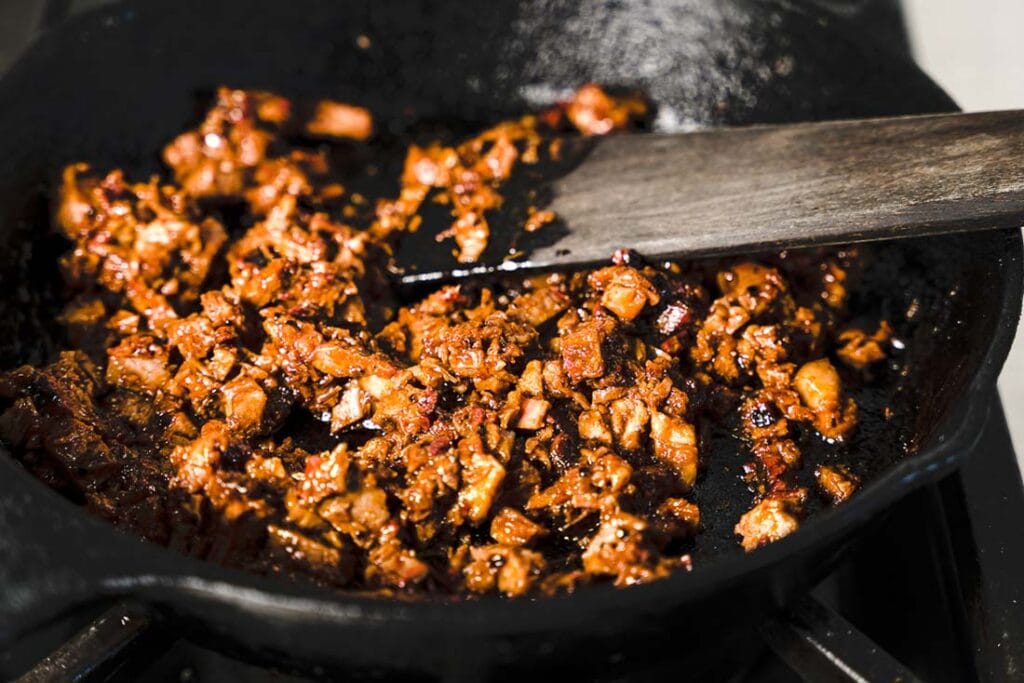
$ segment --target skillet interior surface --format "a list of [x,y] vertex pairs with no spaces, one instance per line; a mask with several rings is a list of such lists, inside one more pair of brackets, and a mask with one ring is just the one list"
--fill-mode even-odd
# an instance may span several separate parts
[[[139,176],[160,170],[156,150],[197,116],[195,95],[223,84],[271,89],[296,97],[331,97],[368,106],[394,135],[423,119],[460,125],[488,122],[547,103],[586,81],[640,88],[657,104],[656,129],[943,111],[954,105],[896,49],[851,36],[832,15],[779,2],[602,3],[583,10],[571,2],[492,3],[484,14],[471,4],[291,2],[157,3],[92,13],[44,37],[0,84],[0,278],[0,359],[4,368],[49,357],[60,342],[52,320],[61,299],[54,258],[65,246],[46,234],[47,204],[56,174],[64,163],[86,158],[100,168],[123,166]],[[1015,327],[1020,295],[1020,237],[990,233],[870,247],[874,264],[852,305],[864,317],[892,320],[906,345],[884,390],[860,396],[865,415],[847,457],[885,472],[839,511],[814,518],[794,537],[748,557],[737,551],[730,525],[750,501],[735,473],[745,456],[728,448],[709,457],[733,470],[716,467],[701,486],[698,502],[714,521],[698,540],[696,572],[625,592],[597,589],[540,604],[485,600],[466,605],[402,604],[341,596],[209,566],[121,536],[62,501],[4,457],[0,488],[0,584],[6,586],[0,638],[61,608],[61,599],[83,599],[98,592],[140,594],[173,607],[227,643],[261,649],[273,659],[418,666],[451,651],[450,635],[519,634],[510,648],[557,655],[558,630],[576,626],[578,639],[597,638],[649,617],[704,604],[731,590],[734,605],[770,603],[820,574],[848,534],[917,480],[950,467],[970,439],[982,390],[991,388]],[[875,419],[887,403],[897,408],[897,420]],[[359,35],[371,37],[370,49],[355,47]],[[618,623],[597,620],[614,613]]]

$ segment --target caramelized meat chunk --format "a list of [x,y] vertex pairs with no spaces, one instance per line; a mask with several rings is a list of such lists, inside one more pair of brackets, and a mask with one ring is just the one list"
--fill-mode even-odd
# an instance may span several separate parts
[[526,397],[522,402],[516,424],[517,429],[537,431],[542,427],[546,416],[551,406],[550,402],[544,399],[530,397]]
[[799,521],[797,517],[792,511],[788,500],[776,498],[770,498],[760,502],[742,516],[736,526],[735,531],[742,539],[741,546],[748,552],[766,544],[776,541],[796,531],[799,526]]
[[604,357],[602,350],[602,345],[606,335],[606,326],[599,321],[595,320],[580,324],[577,328],[561,339],[562,357],[562,365],[565,372],[573,383],[577,383],[587,379],[595,379],[603,376],[605,371]]
[[521,595],[527,592],[545,567],[543,557],[539,553],[520,548],[513,548],[501,545],[490,545],[472,548],[470,552],[472,560],[463,571],[468,589],[476,593],[485,593],[497,590],[510,597]]
[[546,532],[544,527],[534,522],[524,515],[513,508],[504,508],[493,517],[491,525],[491,535],[498,543],[509,546],[525,546],[529,545],[538,538],[543,536]]
[[635,269],[627,266],[610,266],[593,272],[589,277],[590,286],[601,292],[601,304],[610,310],[623,321],[631,321],[639,315],[646,305],[655,305],[661,300],[656,290],[650,282]]
[[850,432],[855,423],[856,406],[851,400],[843,401],[841,382],[838,373],[827,359],[821,359],[804,364],[797,372],[792,383],[804,404],[814,414],[814,425],[822,435],[831,438],[841,438]]
[[616,585],[630,585],[649,581],[668,574],[668,568],[659,562],[659,553],[646,537],[648,523],[635,516],[620,512],[606,516],[582,556],[584,570],[591,574],[614,576]]
[[819,487],[825,496],[833,503],[840,503],[847,499],[859,486],[859,479],[840,468],[820,464],[815,470],[815,478]]
[[486,518],[507,471],[497,459],[474,446],[462,447],[467,441],[460,443],[460,462],[462,466],[463,485],[459,492],[457,505],[454,509],[458,517],[464,517],[473,524],[481,523]]
[[362,141],[370,137],[373,132],[373,121],[371,113],[364,108],[352,106],[344,103],[325,100],[317,103],[313,117],[305,125],[306,131],[313,135],[341,138],[348,138]]
[[342,585],[350,582],[354,569],[353,556],[342,548],[336,548],[313,539],[304,534],[272,524],[268,525],[269,543],[271,551],[287,556],[295,566],[303,568],[312,567],[315,576]]
[[844,362],[857,369],[862,369],[885,358],[886,354],[883,346],[890,341],[892,334],[892,329],[886,321],[882,321],[876,331],[870,335],[861,330],[853,328],[841,332],[838,339],[841,345],[837,353]]
[[579,89],[566,110],[567,116],[580,132],[592,134],[604,134],[624,127],[633,119],[641,116],[646,113],[647,107],[640,98],[630,97],[617,99],[610,96],[597,84],[588,84]]
[[693,426],[679,418],[656,412],[651,419],[651,436],[656,456],[670,465],[678,474],[683,485],[688,489],[696,483],[698,462],[696,434]]

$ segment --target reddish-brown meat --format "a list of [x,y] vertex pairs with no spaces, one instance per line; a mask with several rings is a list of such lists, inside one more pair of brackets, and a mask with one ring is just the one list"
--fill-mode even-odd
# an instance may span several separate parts
[[[701,511],[694,502],[716,433],[734,426],[751,454],[746,476],[754,506],[735,525],[743,547],[749,550],[796,530],[808,495],[794,478],[809,438],[829,448],[851,435],[858,412],[842,379],[883,358],[892,330],[883,322],[876,333],[842,330],[847,274],[859,261],[853,252],[820,251],[808,256],[652,265],[625,251],[591,272],[441,288],[417,302],[399,307],[387,284],[388,257],[402,233],[422,229],[433,215],[437,239],[454,239],[459,260],[475,261],[488,246],[491,217],[530,168],[559,156],[559,136],[571,130],[596,135],[627,128],[647,111],[639,97],[612,97],[596,85],[586,85],[570,100],[541,114],[501,123],[461,142],[409,145],[394,196],[368,198],[354,191],[385,166],[361,144],[309,152],[286,144],[298,134],[368,140],[374,127],[368,111],[333,101],[306,108],[272,94],[222,88],[206,118],[163,150],[173,181],[130,182],[122,171],[95,172],[83,163],[67,167],[55,215],[56,227],[72,244],[60,264],[71,294],[62,319],[73,348],[44,368],[23,367],[0,375],[0,433],[38,477],[85,500],[87,508],[123,527],[194,555],[254,570],[302,576],[332,586],[385,593],[553,593],[600,580],[628,586],[691,567],[690,544],[701,529]],[[833,502],[847,498],[858,485],[856,473],[815,461],[818,487]],[[534,232],[556,216],[530,205],[522,228]],[[349,165],[367,164],[365,173],[333,170],[330,162],[359,148]]]

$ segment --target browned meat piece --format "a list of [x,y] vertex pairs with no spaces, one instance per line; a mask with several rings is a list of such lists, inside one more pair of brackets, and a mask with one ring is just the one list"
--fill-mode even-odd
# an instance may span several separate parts
[[840,468],[820,464],[815,470],[815,476],[818,486],[827,498],[833,503],[840,503],[847,499],[859,486],[859,479]]
[[793,385],[804,403],[814,413],[814,426],[825,437],[838,439],[848,434],[855,424],[856,416],[856,406],[851,400],[843,401],[841,394],[841,381],[837,372],[827,359],[820,359],[803,365],[797,372],[793,380]]
[[460,520],[464,518],[473,524],[478,524],[486,518],[506,474],[506,470],[496,458],[484,451],[478,439],[463,439],[459,445],[459,458],[462,469],[463,485],[459,492],[457,504],[451,511],[450,518]]
[[145,335],[133,335],[123,339],[121,343],[108,351],[108,361],[106,375],[106,381],[110,384],[133,390],[154,393],[165,388],[171,377],[168,351],[153,338]]
[[223,385],[220,391],[223,402],[223,412],[230,428],[245,432],[258,431],[263,420],[267,402],[267,395],[256,380],[246,374],[239,374],[232,380]]
[[406,487],[395,494],[404,506],[403,516],[415,526],[416,533],[424,538],[433,537],[438,531],[437,517],[441,516],[441,511],[446,511],[454,504],[460,481],[460,465],[456,453],[446,448],[450,440],[443,436],[433,441],[425,448],[414,446],[408,448],[405,453],[405,460],[408,471]]
[[521,548],[512,548],[500,545],[489,545],[471,548],[470,553],[472,560],[463,570],[467,589],[477,593],[487,593],[497,590],[510,597],[521,595],[527,592],[546,565],[541,554]]
[[498,543],[508,546],[528,546],[536,539],[546,534],[546,529],[513,508],[503,508],[493,517],[490,530],[491,535]]
[[801,366],[794,379],[793,384],[805,405],[816,413],[820,411],[833,410],[838,407],[841,391],[841,382],[838,374],[835,369],[827,359],[820,359]]
[[612,432],[619,446],[628,451],[635,451],[640,448],[644,440],[650,419],[650,413],[645,403],[638,397],[628,396],[612,401],[609,405],[609,421]]
[[741,546],[748,552],[767,544],[778,540],[796,531],[799,525],[799,521],[797,517],[791,510],[790,504],[787,500],[778,498],[769,498],[758,503],[741,517],[735,528],[735,533],[742,537]]
[[[253,169],[252,174],[255,187],[247,187],[243,192],[254,214],[261,215],[269,214],[274,208],[280,205],[289,197],[309,197],[314,195],[315,191],[313,179],[326,171],[326,162],[322,157],[294,150],[288,157],[265,160]],[[327,188],[323,188],[322,194],[327,194]]]
[[656,456],[670,465],[678,474],[683,485],[687,488],[693,487],[697,477],[698,458],[696,434],[693,426],[679,418],[656,412],[651,416],[651,436]]
[[647,110],[646,104],[640,98],[612,98],[597,84],[589,84],[580,88],[566,108],[566,115],[581,133],[601,135],[627,126],[630,120],[644,115]]
[[561,338],[562,360],[562,365],[571,382],[577,383],[587,379],[595,379],[601,377],[605,371],[604,357],[602,350],[602,345],[607,335],[608,326],[597,319],[580,324],[574,331]]
[[358,422],[369,415],[372,407],[371,396],[356,383],[349,383],[341,394],[331,411],[331,419],[330,423],[332,432],[337,432]]
[[519,429],[536,431],[542,427],[551,405],[549,401],[539,398],[527,397],[522,402],[517,420],[515,426]]
[[597,441],[609,446],[613,445],[613,434],[601,413],[596,410],[588,410],[581,413],[578,418],[578,431],[580,438],[587,440],[592,440]]
[[519,296],[509,304],[508,312],[511,317],[534,326],[539,326],[566,310],[571,302],[569,297],[558,284],[547,286],[542,286],[536,290]]
[[885,358],[886,354],[882,346],[890,341],[893,333],[892,329],[886,321],[882,321],[876,331],[870,335],[859,329],[848,329],[839,334],[838,340],[841,345],[837,352],[840,358],[849,365],[858,369],[862,369]]
[[834,309],[841,309],[846,300],[847,294],[845,283],[847,276],[845,269],[835,262],[826,262],[824,265],[825,274],[822,280],[822,290],[820,296],[828,306]]
[[592,272],[588,279],[590,286],[601,293],[601,304],[621,319],[628,322],[636,318],[642,311],[646,305],[656,305],[660,298],[653,285],[635,269],[627,266],[611,266]]
[[101,297],[91,294],[86,294],[78,297],[67,304],[61,314],[59,321],[65,326],[71,345],[93,355],[100,353],[110,342],[111,333],[107,325],[125,334],[130,334],[137,331],[137,316],[133,316],[134,321],[128,321],[122,316],[118,316],[117,320],[108,322],[108,311]]
[[343,548],[336,548],[313,539],[301,533],[272,524],[267,526],[271,551],[288,557],[297,568],[312,568],[315,576],[333,583],[343,585],[352,579],[354,568],[353,556]]
[[667,498],[658,508],[658,515],[659,529],[673,537],[688,537],[698,533],[701,523],[700,510],[696,505],[682,498]]
[[316,541],[300,533],[282,528],[272,524],[268,528],[272,545],[278,547],[298,562],[307,562],[317,565],[324,565],[333,567],[341,565],[342,555],[338,550]]
[[340,533],[350,536],[353,541],[362,546],[366,545],[379,534],[390,519],[390,515],[387,505],[387,495],[383,490],[376,488],[365,488],[358,491],[347,493],[329,498],[320,504],[318,514]]
[[526,363],[517,383],[517,389],[524,394],[528,396],[538,396],[542,395],[544,391],[543,368],[543,363],[537,358]]
[[245,465],[247,475],[256,481],[266,483],[275,486],[283,486],[289,484],[289,475],[280,457],[265,457],[255,453]]
[[366,579],[371,583],[402,588],[422,582],[429,575],[429,566],[417,557],[415,552],[404,546],[397,536],[399,529],[396,523],[388,523],[381,530],[378,543],[369,552],[367,556]]
[[557,216],[552,210],[540,210],[542,211],[531,210],[530,216],[524,225],[524,230],[529,233],[535,232],[541,229],[543,226],[556,220]]
[[616,585],[630,585],[649,581],[666,575],[669,569],[659,562],[659,553],[645,537],[649,525],[645,521],[635,516],[620,512],[608,516],[604,519],[582,556],[584,570],[591,574],[614,576]]
[[437,240],[442,241],[448,238],[453,238],[458,248],[456,254],[460,262],[471,263],[478,260],[486,248],[490,235],[490,229],[488,223],[482,214],[470,211],[459,216],[450,228],[438,234]]
[[373,132],[373,119],[369,111],[364,108],[327,100],[318,102],[313,116],[306,124],[306,131],[313,135],[364,140],[370,137]]
[[205,488],[215,477],[214,467],[230,445],[230,435],[224,424],[219,422],[208,422],[203,427],[201,436],[186,446],[179,447],[171,454],[170,461],[178,468],[174,483],[190,493],[195,493]]
[[753,315],[761,314],[783,293],[788,289],[785,280],[779,271],[754,262],[742,262],[718,274],[718,284],[725,297]]

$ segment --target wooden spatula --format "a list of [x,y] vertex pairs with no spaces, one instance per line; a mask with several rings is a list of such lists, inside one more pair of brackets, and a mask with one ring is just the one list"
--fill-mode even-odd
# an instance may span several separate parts
[[[567,269],[607,261],[615,250],[628,247],[651,259],[736,253],[815,245],[849,243],[954,232],[1024,226],[1024,110],[985,113],[937,115],[712,130],[675,135],[622,135],[577,142],[589,146],[584,158],[573,170],[552,182],[550,206],[568,228],[557,239],[513,259],[462,265],[415,250],[398,249],[403,285],[526,269]],[[497,230],[517,230],[518,226],[502,226],[498,216]]]

